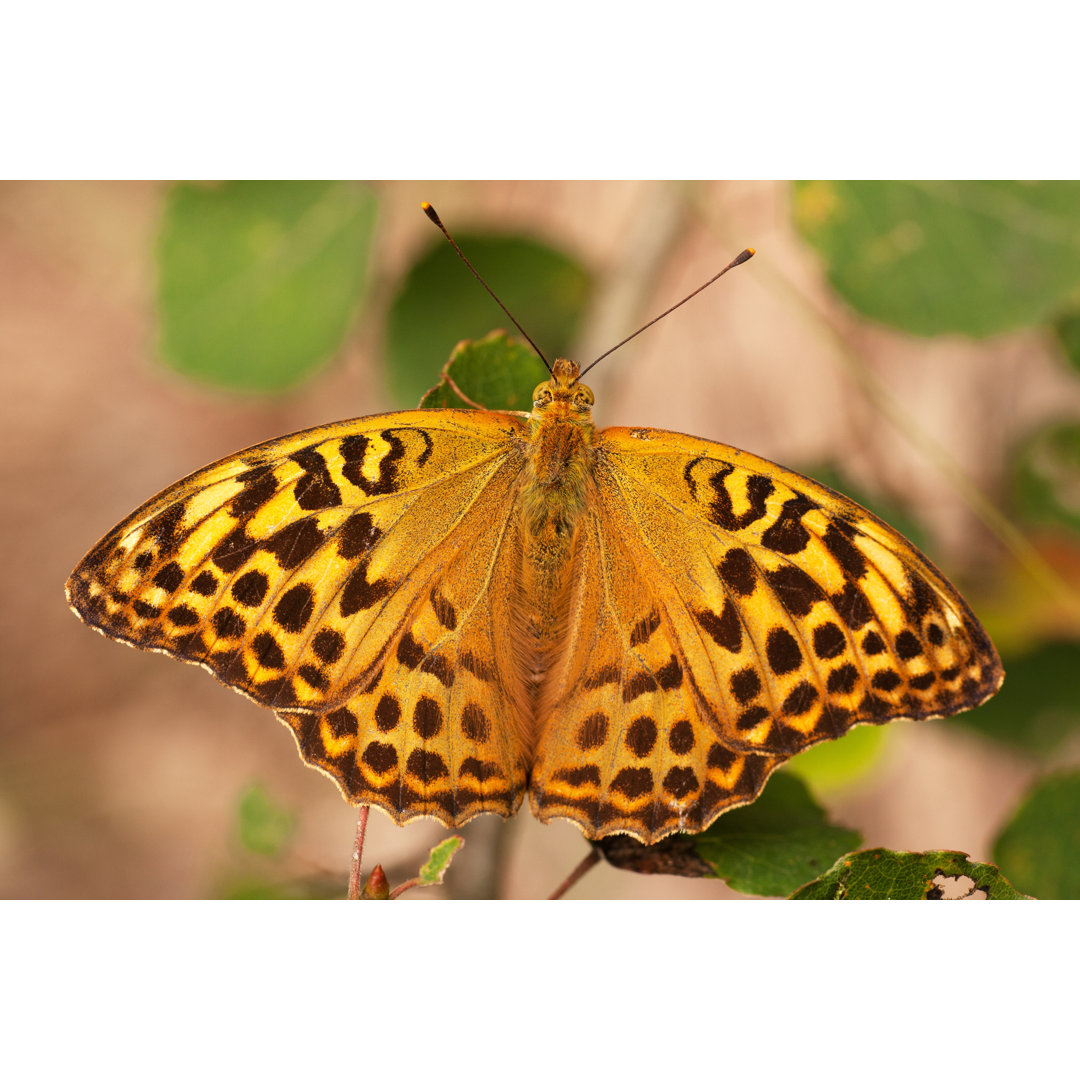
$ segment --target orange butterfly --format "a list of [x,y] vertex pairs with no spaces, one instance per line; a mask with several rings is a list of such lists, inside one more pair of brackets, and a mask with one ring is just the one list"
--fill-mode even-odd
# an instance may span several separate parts
[[925,556],[875,516],[821,484],[738,449],[682,434],[643,428],[594,428],[592,395],[572,361],[560,359],[536,391],[530,415],[453,409],[406,411],[348,420],[278,438],[212,464],[173,485],[130,515],[88,553],[67,582],[68,601],[81,618],[110,637],[195,663],[278,715],[293,731],[303,760],[334,778],[349,802],[378,806],[400,824],[425,815],[456,826],[483,812],[513,815],[527,791],[539,819],[568,818],[591,839],[624,832],[648,844],[676,831],[700,832],[725,810],[755,799],[773,768],[814,743],[836,738],[856,724],[939,717],[972,708],[996,692],[1004,676],[995,648],[963,599]]

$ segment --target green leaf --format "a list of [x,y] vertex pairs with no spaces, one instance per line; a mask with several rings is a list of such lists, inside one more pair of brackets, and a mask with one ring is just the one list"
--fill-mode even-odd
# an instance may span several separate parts
[[824,810],[815,803],[801,780],[784,772],[774,774],[758,799],[750,805],[724,814],[707,830],[696,837],[695,851],[712,869],[714,876],[721,878],[738,891],[766,896],[786,895],[833,863],[840,854],[858,845],[861,840],[859,832],[829,824]]
[[237,807],[238,840],[247,851],[266,856],[277,856],[283,851],[294,833],[296,825],[296,815],[290,810],[275,802],[264,787],[254,784],[243,793]]
[[824,258],[830,283],[853,308],[870,318],[916,335],[960,333],[981,337],[1025,327],[1045,325],[1080,305],[1080,183],[988,181],[954,182],[811,182],[795,185],[795,217],[800,232]]
[[[464,339],[479,339],[494,327],[509,328],[509,321],[447,243],[440,239],[415,263],[402,284],[389,313],[387,330],[388,386],[395,400],[403,407],[411,407],[430,387],[436,364]],[[565,353],[574,338],[584,312],[590,289],[589,276],[577,262],[555,249],[522,237],[468,235],[457,238],[463,250],[524,328],[550,360]]]
[[376,214],[376,197],[363,187],[343,182],[257,182],[206,185],[178,184],[170,190],[157,247],[160,352],[167,364],[189,377],[233,390],[261,392],[280,391],[302,382],[336,353],[343,341],[363,287]]
[[440,383],[425,394],[420,404],[420,408],[473,407],[519,411],[531,410],[534,387],[550,378],[546,368],[530,347],[500,331],[495,331],[479,341],[463,341],[455,348],[443,369]]
[[1066,359],[1074,370],[1080,371],[1080,311],[1072,311],[1063,316],[1055,325],[1054,330],[1064,351]]
[[305,878],[278,880],[252,874],[243,874],[226,878],[217,891],[218,898],[229,900],[319,900],[341,899],[343,887],[340,879],[328,875],[313,876]]
[[457,393],[453,384],[446,377],[447,367],[444,366],[442,380],[424,394],[419,404],[420,409],[436,409],[453,408],[466,409],[475,408],[474,403],[465,399]]
[[950,719],[945,722],[962,726],[1033,754],[1046,755],[1053,753],[1080,725],[1080,697],[1076,694],[1077,674],[1080,669],[1080,642],[1072,639],[1045,643],[1025,655],[1005,658],[1006,678],[998,694],[971,712]]
[[1080,899],[1080,770],[1048,775],[1031,788],[995,842],[993,857],[1019,886],[1041,899]]
[[1015,503],[1020,514],[1029,521],[1039,524],[1062,525],[1080,531],[1080,424],[1065,422],[1045,426],[1029,437],[1016,452],[1012,465]]
[[420,869],[417,880],[418,884],[424,886],[436,885],[441,883],[444,875],[456,853],[464,843],[463,837],[451,836],[431,849],[428,859]]
[[994,865],[970,861],[966,853],[950,851],[935,851],[920,853],[900,852],[877,848],[843,855],[825,874],[794,892],[790,898],[797,900],[889,900],[961,899],[982,892],[987,899],[1000,900],[1025,899]]
[[1080,311],[1072,311],[1063,316],[1054,326],[1054,330],[1063,349],[1067,361],[1074,370],[1080,371]]
[[880,726],[862,725],[853,729],[841,738],[818,744],[792,758],[784,767],[786,773],[802,778],[816,794],[834,791],[866,776],[881,758],[888,729]]

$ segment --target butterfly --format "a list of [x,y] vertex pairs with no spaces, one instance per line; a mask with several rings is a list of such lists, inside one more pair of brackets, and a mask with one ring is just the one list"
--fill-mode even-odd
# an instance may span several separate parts
[[692,436],[642,427],[594,428],[592,395],[572,361],[559,358],[534,394],[531,414],[455,409],[405,411],[352,419],[288,435],[226,457],[167,488],[116,526],[79,562],[66,587],[78,617],[110,637],[196,664],[275,714],[293,731],[302,759],[334,779],[349,802],[377,806],[400,824],[425,816],[455,827],[482,813],[514,814],[527,791],[536,817],[570,819],[592,840],[620,832],[650,844],[676,831],[699,832],[724,811],[755,799],[772,770],[810,745],[841,736],[856,724],[939,717],[975,707],[998,690],[1004,675],[994,646],[964,600],[928,559],[889,526],[839,493],[750,453]]
[[[203,666],[223,682],[273,711],[294,733],[302,760],[333,778],[349,802],[379,807],[400,824],[425,816],[455,827],[484,812],[512,816],[527,794],[539,819],[568,818],[591,840],[622,833],[649,845],[675,832],[701,832],[723,811],[756,799],[771,772],[794,754],[864,723],[929,719],[973,708],[997,691],[1004,675],[994,646],[964,600],[928,559],[889,526],[837,492],[752,454],[692,436],[642,427],[595,430],[592,393],[572,360],[546,361],[425,202],[423,209],[545,362],[551,376],[534,389],[531,414],[454,408],[407,411],[353,419],[287,435],[223,459],[174,484],[131,514],[84,556],[66,585],[74,613],[107,636]],[[621,342],[618,348],[754,254],[749,248],[704,285]]]

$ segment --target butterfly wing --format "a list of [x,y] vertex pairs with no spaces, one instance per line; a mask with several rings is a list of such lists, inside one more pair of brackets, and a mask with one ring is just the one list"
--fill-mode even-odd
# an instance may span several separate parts
[[221,681],[275,711],[294,732],[303,760],[333,776],[349,801],[377,804],[399,822],[426,815],[456,825],[483,811],[513,814],[525,789],[526,763],[513,706],[512,666],[507,644],[494,627],[507,617],[493,583],[513,555],[507,540],[527,429],[520,419],[508,414],[444,410],[388,414],[342,422],[276,439],[209,466],[165,490],[118,525],[78,565],[67,586],[75,613],[110,637],[205,666]]
[[538,817],[570,816],[593,838],[623,831],[649,843],[677,830],[702,830],[723,810],[754,799],[772,768],[813,743],[840,736],[855,724],[929,719],[973,708],[995,692],[1004,676],[994,647],[963,599],[931,563],[892,528],[833,490],[738,449],[679,434],[653,430],[614,428],[599,433],[595,445],[595,500],[582,542],[570,649],[553,673],[530,791]]

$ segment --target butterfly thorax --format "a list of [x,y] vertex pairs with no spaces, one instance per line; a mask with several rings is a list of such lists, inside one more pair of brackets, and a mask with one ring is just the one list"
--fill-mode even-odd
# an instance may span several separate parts
[[589,388],[575,381],[579,370],[573,362],[561,359],[555,361],[552,379],[539,385],[533,395],[533,409],[529,423],[529,441],[521,494],[521,505],[527,532],[535,537],[550,531],[559,537],[572,534],[586,502],[588,477],[591,473],[594,429],[590,412],[595,398]]
[[572,566],[579,525],[589,499],[595,429],[590,416],[594,398],[590,389],[575,382],[579,370],[572,361],[556,359],[552,379],[539,385],[534,392],[525,465],[518,497],[521,525],[522,571],[519,583],[521,616],[515,628],[518,655],[523,658],[525,683],[535,691],[526,710],[535,714],[540,686],[564,637],[572,579],[568,569]]

